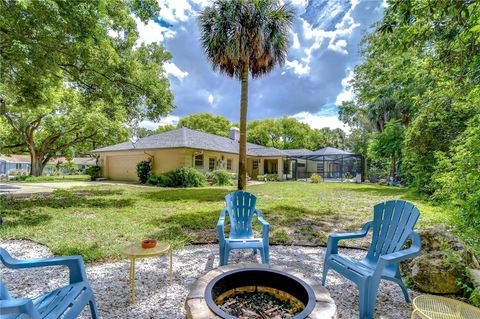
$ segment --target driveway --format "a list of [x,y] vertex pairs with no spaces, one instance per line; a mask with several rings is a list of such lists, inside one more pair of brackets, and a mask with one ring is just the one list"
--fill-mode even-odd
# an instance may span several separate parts
[[0,194],[24,194],[45,193],[49,193],[56,189],[66,189],[74,187],[85,186],[98,186],[107,184],[112,185],[124,185],[128,183],[114,182],[108,182],[86,181],[66,181],[64,182],[49,182],[27,183],[18,183],[12,182],[0,184]]

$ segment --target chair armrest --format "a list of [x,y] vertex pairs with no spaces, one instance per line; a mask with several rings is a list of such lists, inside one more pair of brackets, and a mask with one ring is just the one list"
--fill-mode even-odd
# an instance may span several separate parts
[[12,299],[0,300],[0,314],[4,315],[15,314],[19,315],[24,314],[28,315],[29,318],[34,319],[40,319],[39,313],[34,309],[32,300],[25,298],[20,298],[16,299]]
[[225,241],[224,227],[225,221],[225,217],[228,210],[227,208],[226,208],[221,211],[217,224],[217,232],[219,237],[219,241]]
[[412,241],[410,248],[401,250],[393,253],[382,255],[380,258],[383,264],[397,263],[407,259],[413,258],[417,256],[421,253],[421,241],[419,236],[416,232],[412,232],[409,237]]
[[363,225],[363,226],[360,231],[348,233],[333,233],[329,235],[327,243],[327,255],[332,254],[337,254],[338,252],[338,242],[341,240],[360,238],[365,237],[372,226],[374,221],[370,221]]
[[268,222],[266,222],[262,215],[261,211],[257,209],[256,208],[254,213],[255,215],[256,213],[258,222],[262,225],[262,237],[264,241],[267,240],[268,242],[269,234],[269,230],[270,226]]
[[68,256],[45,258],[34,259],[24,260],[19,260],[14,258],[4,249],[0,248],[0,259],[6,267],[13,269],[35,268],[39,267],[62,266],[67,266],[69,270],[70,283],[85,281],[87,279],[84,265],[83,260],[81,256]]

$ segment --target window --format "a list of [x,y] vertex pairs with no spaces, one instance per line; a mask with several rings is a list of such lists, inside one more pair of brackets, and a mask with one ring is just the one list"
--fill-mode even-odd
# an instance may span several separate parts
[[16,163],[16,165],[15,165],[17,170],[20,170],[21,168],[21,164],[20,163]]
[[209,158],[209,170],[214,170],[215,168],[215,158]]
[[300,168],[305,168],[306,167],[305,163],[297,163],[297,167]]
[[257,160],[253,160],[252,164],[252,168],[255,170],[256,169],[258,169],[259,163],[259,161]]
[[194,161],[195,168],[203,168],[203,155],[196,155]]
[[323,167],[324,169],[323,164],[325,163],[321,162],[317,162],[317,173],[319,173],[323,174]]
[[227,159],[227,170],[231,170],[232,168],[232,160],[231,159]]

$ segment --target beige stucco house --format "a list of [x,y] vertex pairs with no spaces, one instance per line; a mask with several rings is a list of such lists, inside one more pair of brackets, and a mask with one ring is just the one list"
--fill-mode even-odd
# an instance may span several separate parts
[[[194,167],[204,172],[222,168],[233,173],[238,173],[239,128],[232,128],[229,137],[225,137],[198,131],[183,127],[175,130],[142,138],[135,143],[126,142],[92,151],[100,156],[100,161],[105,177],[112,180],[131,181],[137,181],[136,164],[140,161],[150,159],[153,164],[153,170],[156,175],[180,167]],[[284,169],[285,154],[278,149],[247,143],[247,173],[252,178],[269,173],[277,173],[280,179],[285,179]]]
[[[231,128],[228,138],[198,131],[183,127],[175,130],[142,138],[134,143],[126,142],[94,150],[91,152],[100,156],[99,162],[103,169],[103,176],[111,180],[128,181],[138,181],[136,166],[139,161],[150,159],[153,164],[153,173],[158,174],[180,167],[193,167],[205,172],[222,168],[232,173],[238,173],[239,135],[239,128]],[[324,179],[341,180],[363,173],[364,162],[361,156],[330,147],[323,148],[317,151],[302,149],[281,150],[251,143],[247,143],[247,174],[254,179],[259,175],[270,174],[277,174],[279,180],[289,179],[308,178],[314,173],[320,174]]]

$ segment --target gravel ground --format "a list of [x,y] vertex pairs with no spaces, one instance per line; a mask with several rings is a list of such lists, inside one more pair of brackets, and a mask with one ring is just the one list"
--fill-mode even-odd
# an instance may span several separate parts
[[[143,259],[136,262],[136,304],[130,305],[129,264],[128,260],[112,263],[89,264],[86,268],[88,278],[95,295],[102,318],[154,318],[177,319],[184,318],[184,302],[191,284],[200,276],[218,265],[218,245],[189,246],[174,252],[174,270],[173,285],[168,285],[168,256]],[[14,297],[33,297],[68,282],[67,270],[55,267],[41,269],[11,270],[7,269],[0,263],[0,277]],[[270,262],[295,268],[320,282],[325,248],[319,248],[292,246],[272,246],[270,252]],[[358,293],[356,287],[348,281],[331,270],[326,285],[338,308],[338,318],[358,318]],[[395,284],[383,281],[380,287],[376,305],[376,318],[410,318],[411,305],[404,302],[400,288]],[[0,245],[17,258],[23,259],[53,256],[47,247],[29,241],[15,240],[0,241]],[[252,262],[259,261],[259,257],[250,251],[235,251],[231,257],[231,262]],[[366,253],[358,250],[344,249],[343,253],[353,258],[360,258]],[[81,318],[90,318],[89,313],[85,311]],[[411,291],[412,297],[416,296],[417,292]]]

